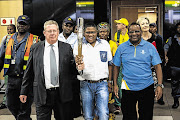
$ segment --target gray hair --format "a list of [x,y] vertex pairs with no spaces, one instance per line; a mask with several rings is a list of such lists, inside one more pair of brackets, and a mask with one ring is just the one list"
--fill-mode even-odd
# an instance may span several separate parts
[[57,27],[59,31],[59,26],[57,22],[53,20],[49,20],[45,22],[44,25],[44,30],[45,30],[47,25],[52,25],[53,24],[57,26]]

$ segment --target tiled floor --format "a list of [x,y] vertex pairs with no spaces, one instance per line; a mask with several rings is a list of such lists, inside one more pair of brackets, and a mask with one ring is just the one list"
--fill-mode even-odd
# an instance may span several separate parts
[[[154,115],[153,120],[180,120],[180,107],[177,109],[172,109],[171,107],[173,103],[173,100],[171,96],[171,92],[170,83],[168,82],[164,82],[165,86],[165,88],[163,92],[164,92],[164,97],[165,105],[160,105],[155,102],[154,109]],[[11,114],[8,110],[9,109],[3,109],[1,110],[0,111],[0,120],[15,120]],[[33,103],[32,110],[32,119],[35,120],[36,120],[35,109],[34,110],[34,105]],[[122,118],[122,114],[116,116],[116,120],[121,120]],[[83,120],[83,119],[82,115],[81,117],[74,119],[75,120]],[[0,94],[0,103],[2,100],[3,94]],[[52,115],[52,120],[54,120],[53,117]]]

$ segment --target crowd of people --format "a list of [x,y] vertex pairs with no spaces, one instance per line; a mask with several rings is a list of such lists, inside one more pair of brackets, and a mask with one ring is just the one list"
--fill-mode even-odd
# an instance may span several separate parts
[[7,107],[16,120],[32,120],[30,116],[31,112],[31,105],[35,102],[37,120],[51,120],[52,109],[56,120],[71,120],[83,114],[84,120],[115,120],[115,114],[119,114],[122,110],[123,120],[152,120],[153,116],[154,98],[161,105],[165,104],[163,100],[163,74],[164,66],[169,66],[171,75],[172,94],[174,101],[172,108],[176,109],[179,105],[178,99],[180,95],[180,68],[178,52],[180,51],[180,22],[176,26],[176,34],[168,39],[165,45],[162,35],[157,34],[157,25],[154,23],[150,23],[149,19],[145,17],[141,17],[135,22],[129,24],[128,20],[125,18],[113,21],[117,28],[114,39],[110,39],[110,25],[106,22],[102,22],[97,25],[93,23],[85,23],[82,43],[82,55],[78,54],[79,50],[77,33],[78,29],[72,18],[66,17],[62,23],[62,31],[60,34],[58,22],[51,20],[47,20],[44,24],[44,28],[43,33],[46,40],[40,40],[39,37],[30,33],[30,18],[26,15],[20,15],[17,20],[17,33],[15,25],[10,25],[7,27],[8,33],[2,40],[0,50],[0,70],[4,69],[5,84],[7,85],[5,95],[0,107],[2,109]]

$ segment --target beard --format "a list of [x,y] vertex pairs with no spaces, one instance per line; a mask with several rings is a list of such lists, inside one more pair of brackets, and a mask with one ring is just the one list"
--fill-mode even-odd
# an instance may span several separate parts
[[141,40],[141,39],[134,41],[130,40],[130,42],[134,45],[135,44],[139,44]]

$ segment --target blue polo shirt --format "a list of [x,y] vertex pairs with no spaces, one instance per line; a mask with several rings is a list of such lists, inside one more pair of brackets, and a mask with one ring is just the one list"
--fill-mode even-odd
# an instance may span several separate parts
[[120,66],[122,62],[122,68],[123,80],[126,85],[126,87],[128,90],[137,91],[144,89],[153,84],[154,82],[152,75],[151,67],[153,64],[153,66],[161,63],[161,60],[159,55],[155,47],[150,43],[142,39],[141,38],[141,42],[136,46],[132,46],[134,45],[128,40],[127,42],[121,44],[118,48],[116,52],[114,57],[113,62],[115,66]]

